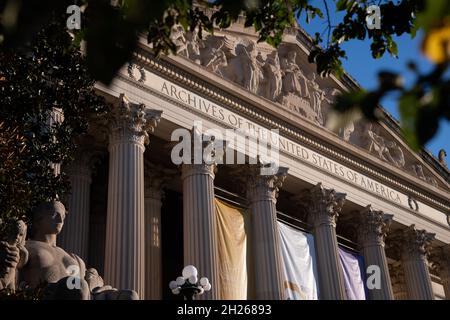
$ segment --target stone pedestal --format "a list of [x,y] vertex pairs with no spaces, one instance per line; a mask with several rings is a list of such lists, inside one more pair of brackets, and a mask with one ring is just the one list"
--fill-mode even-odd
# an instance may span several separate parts
[[364,257],[365,267],[374,266],[379,267],[381,281],[380,288],[373,288],[368,290],[370,300],[392,300],[394,299],[387,261],[385,251],[385,238],[392,220],[393,216],[385,214],[381,211],[376,211],[369,206],[358,213],[358,222],[357,226],[358,234],[358,241],[362,249],[362,252]]
[[108,199],[106,233],[105,266],[105,282],[117,288],[135,290],[141,298],[145,296],[145,245],[144,184],[144,162],[143,155],[148,138],[147,132],[154,130],[162,112],[146,110],[144,105],[138,105],[130,102],[122,95],[118,106],[113,107],[108,119],[110,160],[109,165]]
[[280,249],[280,241],[277,220],[277,215],[276,204],[278,191],[287,175],[288,168],[279,168],[278,172],[272,175],[261,175],[261,166],[256,165],[254,166],[248,166],[244,174],[246,177],[246,192],[249,205],[251,225],[251,244],[254,268],[255,294],[255,298],[259,300],[282,300],[284,295],[283,283],[284,279]]
[[336,233],[336,221],[345,200],[345,194],[335,192],[334,190],[326,189],[320,183],[311,189],[304,192],[301,196],[299,200],[303,202],[308,216],[308,223],[312,226],[314,235],[319,279],[320,299],[325,300],[346,300],[345,289],[343,279],[343,273],[338,254],[338,245]]

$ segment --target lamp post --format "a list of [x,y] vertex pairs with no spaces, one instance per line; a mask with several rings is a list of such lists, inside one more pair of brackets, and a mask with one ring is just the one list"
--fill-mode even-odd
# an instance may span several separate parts
[[182,276],[177,277],[176,281],[171,281],[169,284],[169,288],[171,289],[173,294],[177,295],[181,293],[184,296],[185,300],[194,300],[194,295],[202,295],[206,291],[211,290],[211,285],[207,277],[203,277],[198,280],[198,272],[195,266],[189,265],[184,268],[182,272]]

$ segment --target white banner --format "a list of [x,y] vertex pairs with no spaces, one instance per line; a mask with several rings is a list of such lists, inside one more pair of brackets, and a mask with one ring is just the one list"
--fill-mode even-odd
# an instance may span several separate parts
[[366,300],[365,290],[362,271],[364,270],[363,264],[363,260],[361,256],[350,252],[339,247],[338,251],[341,264],[343,270],[344,278],[344,282],[347,298],[349,300]]
[[314,239],[311,234],[304,233],[285,224],[278,221],[280,236],[280,242],[282,258],[283,262],[285,279],[284,283],[285,297],[288,300],[318,300],[318,293],[316,263],[315,254]]

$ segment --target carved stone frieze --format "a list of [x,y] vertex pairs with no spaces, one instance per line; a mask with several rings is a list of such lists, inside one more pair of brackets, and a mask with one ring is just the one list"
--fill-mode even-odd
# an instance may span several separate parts
[[306,212],[309,223],[315,226],[326,223],[327,224],[335,225],[338,217],[341,211],[345,201],[346,194],[337,192],[333,189],[324,188],[322,184],[320,183],[310,189],[304,190],[297,198],[297,202],[304,207]]

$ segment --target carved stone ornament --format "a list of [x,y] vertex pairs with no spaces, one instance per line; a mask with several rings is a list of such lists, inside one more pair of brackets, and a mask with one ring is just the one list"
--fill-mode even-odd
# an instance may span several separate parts
[[358,223],[357,232],[359,241],[362,245],[369,244],[373,242],[383,245],[388,232],[392,223],[393,215],[385,214],[383,211],[375,210],[369,205],[366,208],[359,212],[358,219],[357,217]]
[[149,143],[149,137],[148,132],[153,132],[161,117],[161,111],[151,110],[146,109],[145,105],[133,103],[126,98],[124,94],[121,94],[119,98],[119,103],[113,107],[107,116],[107,123],[106,123],[109,133],[110,145],[122,142],[129,142],[144,146]]
[[408,204],[411,210],[413,210],[417,212],[419,211],[419,207],[418,203],[415,199],[414,197],[410,196],[408,196]]
[[244,165],[232,171],[238,178],[244,187],[243,191],[247,194],[247,199],[251,202],[256,201],[267,200],[275,202],[278,196],[279,191],[287,175],[289,169],[285,167],[279,167],[274,170],[272,174],[262,174],[267,167],[259,161],[257,164],[250,164]]
[[416,228],[415,225],[411,225],[411,226],[405,229],[401,230],[397,230],[393,236],[391,242],[395,248],[398,252],[404,259],[426,259],[430,253],[429,251],[431,242],[435,239],[435,234],[422,230]]
[[[177,53],[225,79],[237,84],[254,94],[265,98],[274,103],[280,104],[285,108],[321,126],[325,126],[329,109],[341,92],[341,88],[331,87],[316,76],[316,73],[305,70],[301,57],[302,53],[297,47],[287,43],[282,43],[276,50],[255,42],[251,39],[241,36],[213,34],[205,34],[202,40],[198,36],[198,31],[185,32],[181,26],[175,26],[172,31],[172,40],[175,44]],[[398,168],[403,169],[417,176],[431,185],[438,186],[435,178],[422,176],[414,170],[409,170],[411,164],[407,164],[404,149],[382,126],[364,123],[360,121],[351,123],[339,131],[338,135],[344,140],[363,148],[376,157]],[[441,164],[444,158],[440,156]]]
[[127,71],[130,78],[142,83],[146,81],[146,76],[145,71],[143,66],[140,66],[133,63],[128,63]]
[[308,213],[308,219],[310,223],[316,226],[323,223],[327,224],[336,225],[336,221],[340,213],[345,202],[346,194],[337,192],[333,189],[324,188],[322,184],[320,183],[310,189],[304,190],[297,198],[297,202],[301,204]]

